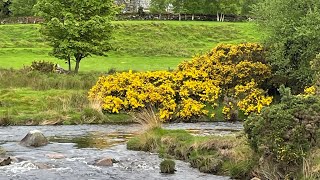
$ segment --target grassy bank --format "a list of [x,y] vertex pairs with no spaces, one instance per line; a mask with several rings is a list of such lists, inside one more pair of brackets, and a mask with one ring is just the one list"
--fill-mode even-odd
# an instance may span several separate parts
[[[129,140],[127,144],[128,149],[133,150],[155,152],[159,153],[159,156],[166,159],[177,159],[189,162],[192,167],[197,168],[202,172],[220,175],[229,176],[236,179],[250,179],[257,176],[262,179],[275,179],[277,176],[275,169],[277,165],[272,163],[267,166],[264,165],[260,167],[259,163],[269,163],[267,162],[259,162],[262,160],[250,149],[245,135],[241,133],[224,136],[194,136],[183,130],[166,130],[159,128],[154,128],[143,133]],[[305,159],[303,168],[295,174],[296,179],[315,180],[320,178],[320,170],[319,166],[320,162],[320,149],[315,147]]]
[[89,89],[94,84],[101,73],[87,73],[75,75],[47,74],[24,70],[14,70],[0,69],[0,125],[38,125],[53,124],[85,124],[108,123],[131,123],[132,121],[128,115],[122,114],[117,115],[103,114],[101,109],[97,103],[90,103],[87,98],[87,93]]
[[0,125],[58,125],[63,124],[67,125],[76,124],[87,124],[120,123],[132,123],[131,118],[127,115],[123,114],[115,115],[103,114],[96,104],[93,104],[88,101],[86,96],[87,92],[83,90],[46,90],[38,91],[27,88],[9,88],[5,89],[0,89]]
[[[126,70],[130,69],[139,71],[175,68],[178,63],[189,58],[195,54],[206,52],[219,43],[259,42],[262,36],[256,29],[253,23],[234,23],[202,22],[191,22],[159,21],[154,22],[148,21],[118,21],[113,23],[115,29],[112,43],[115,49],[110,52],[108,57],[98,57],[94,56],[84,60],[81,64],[81,71],[106,71],[112,68],[119,70]],[[20,25],[0,25],[0,34],[2,34],[0,38],[0,67],[5,68],[20,68],[30,63],[35,60],[48,60],[56,62],[66,67],[63,62],[47,55],[50,50],[50,48],[40,35],[38,31],[39,25]]]
[[130,140],[127,144],[127,148],[133,150],[156,152],[158,152],[162,158],[171,158],[183,160],[189,162],[191,166],[197,168],[202,172],[211,173],[219,175],[223,175],[244,179],[252,176],[251,172],[256,163],[256,161],[250,148],[246,144],[245,137],[240,134],[237,136],[233,135],[227,136],[194,136],[183,130],[166,130],[158,128],[155,128],[144,133]]

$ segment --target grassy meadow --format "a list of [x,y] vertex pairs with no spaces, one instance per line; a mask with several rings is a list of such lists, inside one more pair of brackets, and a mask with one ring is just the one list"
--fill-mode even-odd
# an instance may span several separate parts
[[[107,71],[108,69],[125,70],[131,69],[139,71],[167,69],[173,69],[182,61],[190,59],[194,55],[204,53],[208,51],[219,43],[228,43],[259,42],[262,36],[255,27],[254,23],[202,22],[188,22],[166,21],[118,21],[113,22],[114,32],[112,43],[114,50],[109,52],[108,57],[100,57],[94,56],[84,59],[80,65],[80,71]],[[13,68],[18,69],[36,60],[43,60],[52,61],[58,63],[65,68],[67,68],[63,61],[57,59],[49,56],[50,48],[41,36],[38,30],[40,26],[31,24],[31,25],[20,24],[18,25],[0,25],[0,68]]]
[[191,59],[193,55],[204,53],[220,43],[228,43],[257,42],[261,41],[262,36],[255,27],[254,23],[202,22],[153,21],[119,21],[113,22],[114,30],[114,35],[111,42],[114,48],[107,57],[92,56],[83,60],[80,65],[80,74],[74,75],[45,74],[37,72],[30,72],[26,69],[21,69],[25,66],[30,66],[32,62],[42,60],[56,62],[67,70],[67,66],[63,61],[48,55],[50,48],[38,31],[41,26],[30,24],[0,25],[0,125],[19,125],[26,124],[30,125],[47,124],[68,124],[132,122],[129,116],[124,114],[114,115],[103,114],[99,104],[93,104],[87,101],[87,92],[95,83],[100,75],[104,74],[111,69],[119,71],[131,70],[142,71],[164,70],[173,69],[182,61]]

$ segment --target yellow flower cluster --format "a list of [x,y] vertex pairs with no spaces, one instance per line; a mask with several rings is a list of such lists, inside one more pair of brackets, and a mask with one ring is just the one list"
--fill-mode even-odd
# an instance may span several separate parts
[[304,90],[304,95],[315,95],[316,94],[316,90],[315,86],[309,86],[311,87],[306,87]]
[[175,118],[189,119],[196,116],[209,115],[213,118],[214,114],[208,114],[206,106],[211,106],[215,108],[224,96],[236,98],[238,103],[238,107],[230,106],[224,108],[223,111],[227,118],[231,108],[238,108],[246,113],[255,112],[260,112],[262,107],[271,103],[272,97],[264,97],[264,91],[258,88],[259,84],[271,75],[270,67],[264,61],[264,50],[260,45],[252,43],[253,44],[227,45],[221,45],[213,49],[210,53],[200,56],[196,56],[192,60],[181,63],[175,71],[169,72],[165,71],[143,72],[132,73],[131,71],[100,77],[97,83],[89,92],[89,100],[98,100],[102,102],[103,109],[111,113],[118,113],[122,110],[127,111],[135,110],[150,105],[158,108],[161,119],[168,120]]
[[237,104],[238,108],[243,111],[245,115],[248,115],[249,113],[256,112],[260,113],[263,107],[271,104],[273,98],[263,95],[265,94],[263,90],[258,88],[257,87],[257,83],[255,83],[253,79],[252,81],[248,83],[245,85],[237,85],[235,88],[235,96],[239,100]]

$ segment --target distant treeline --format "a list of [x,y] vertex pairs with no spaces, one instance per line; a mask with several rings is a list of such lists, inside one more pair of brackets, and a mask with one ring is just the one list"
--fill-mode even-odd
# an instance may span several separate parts
[[[148,7],[142,7],[139,0],[134,0],[129,3],[127,1],[119,0],[117,4],[119,13],[117,17],[118,20],[185,20],[218,21],[240,21],[247,20],[246,16],[249,16],[252,9],[257,0],[226,0],[222,1],[218,0],[150,0],[150,3]],[[38,0],[0,0],[0,19],[2,24],[7,23],[39,23],[39,18],[33,18],[36,14],[35,4],[36,6]]]
[[[117,20],[176,20],[187,21],[191,20],[200,21],[217,21],[216,15],[208,14],[195,14],[197,15],[190,14],[178,14],[168,13],[164,14],[148,13],[143,14],[131,13],[124,13],[126,14],[121,14],[117,15]],[[225,18],[224,21],[232,22],[247,21],[249,17],[245,16],[231,14],[227,14],[224,18]]]
[[[181,15],[168,13],[169,14],[158,14],[148,13],[141,15],[137,13],[127,13],[123,14],[118,14],[116,18],[116,20],[179,20],[179,15],[181,21],[189,21],[193,19],[195,21],[217,21],[215,15],[209,15],[201,14],[197,15],[187,14],[179,14]],[[26,16],[24,17],[12,17],[0,18],[0,24],[37,24],[42,22],[44,20],[40,17],[32,16]],[[246,16],[235,15],[229,14],[231,15],[225,15],[225,21],[230,22],[236,22],[247,21],[250,19]]]

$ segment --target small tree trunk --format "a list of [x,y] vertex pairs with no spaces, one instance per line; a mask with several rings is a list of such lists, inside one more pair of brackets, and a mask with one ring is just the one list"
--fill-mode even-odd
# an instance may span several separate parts
[[192,14],[192,22],[194,20],[194,16],[196,15]]
[[217,11],[217,21],[219,22],[220,21],[219,14]]
[[220,21],[224,22],[225,15],[223,13],[221,18],[223,19]]
[[71,60],[69,56],[67,60],[68,64],[68,69],[70,73],[72,71],[71,67],[72,69],[71,64]]
[[187,15],[185,13],[185,20],[187,20]]
[[80,61],[76,61],[75,70],[73,71],[77,74],[79,70],[80,65],[79,67],[80,64]]
[[159,16],[159,20],[161,20],[161,16],[162,17],[160,12]]
[[81,58],[82,60],[82,56],[83,55],[79,54],[76,56],[76,60],[75,71],[73,71],[77,74],[79,70],[80,64]]
[[181,21],[181,14],[179,12],[179,21]]

